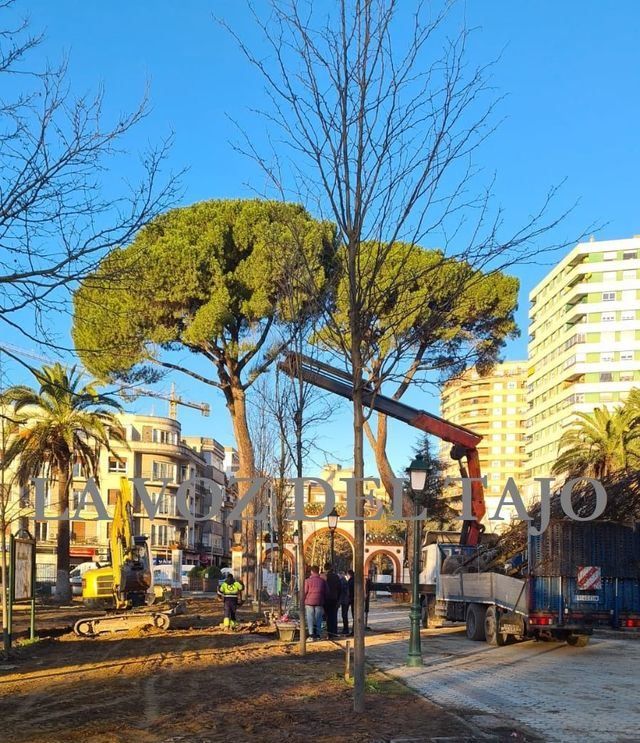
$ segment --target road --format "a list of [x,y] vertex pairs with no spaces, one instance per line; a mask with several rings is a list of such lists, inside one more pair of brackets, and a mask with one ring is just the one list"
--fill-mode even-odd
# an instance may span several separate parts
[[469,641],[459,628],[428,629],[422,632],[423,668],[414,669],[403,666],[407,651],[408,607],[373,601],[368,624],[376,631],[401,630],[397,635],[371,635],[367,641],[367,658],[377,666],[400,678],[425,697],[449,709],[457,710],[465,719],[488,731],[499,726],[500,721],[511,720],[541,736],[543,740],[556,742],[593,741],[597,743],[640,741],[640,718],[638,669],[640,665],[640,640],[604,634],[593,638],[587,648],[573,648],[563,643],[525,642],[498,648],[482,643]]

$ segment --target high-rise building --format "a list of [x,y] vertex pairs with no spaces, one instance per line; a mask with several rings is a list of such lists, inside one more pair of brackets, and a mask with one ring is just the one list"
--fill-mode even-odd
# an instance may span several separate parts
[[[475,368],[467,370],[461,377],[447,383],[442,390],[441,401],[441,414],[443,418],[470,429],[483,437],[478,449],[482,474],[487,476],[487,487],[485,493],[487,508],[486,524],[490,530],[500,523],[487,520],[494,514],[508,478],[513,478],[520,490],[525,474],[525,448],[526,384],[527,364],[523,361],[509,361],[496,365],[488,376],[480,376]],[[451,464],[446,473],[454,477],[460,477],[457,464],[450,459],[449,453],[451,445],[443,441],[441,448],[441,459]],[[500,515],[507,519],[510,512],[506,508]]]
[[589,412],[598,406],[612,406],[623,401],[632,387],[640,384],[640,235],[629,239],[580,243],[530,292],[529,349],[527,440],[528,465],[530,477],[547,477],[557,457],[560,438],[578,412]]

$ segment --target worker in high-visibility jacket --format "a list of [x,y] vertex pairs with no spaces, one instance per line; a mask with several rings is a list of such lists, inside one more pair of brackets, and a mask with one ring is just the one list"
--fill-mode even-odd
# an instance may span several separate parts
[[241,597],[241,593],[245,588],[242,581],[234,579],[233,575],[229,573],[221,584],[218,589],[218,594],[223,598],[224,604],[224,614],[223,629],[235,630],[237,626],[236,615],[236,610]]

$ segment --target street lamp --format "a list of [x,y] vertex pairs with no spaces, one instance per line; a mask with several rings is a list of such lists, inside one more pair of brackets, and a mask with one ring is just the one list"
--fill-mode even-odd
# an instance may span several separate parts
[[334,562],[334,541],[335,531],[337,527],[339,518],[339,514],[334,506],[331,512],[327,515],[328,526],[330,533],[330,560],[333,568]]
[[412,462],[408,470],[410,478],[410,485],[414,498],[414,509],[416,518],[414,522],[413,545],[412,596],[412,604],[410,612],[410,631],[409,650],[407,658],[407,665],[411,667],[423,666],[421,649],[420,626],[421,613],[419,593],[419,581],[422,534],[422,524],[418,518],[420,513],[421,497],[426,485],[428,470],[428,465],[422,456],[418,455]]

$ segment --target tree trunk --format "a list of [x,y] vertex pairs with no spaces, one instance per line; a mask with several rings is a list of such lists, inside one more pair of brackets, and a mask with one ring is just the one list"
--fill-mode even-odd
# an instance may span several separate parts
[[[355,486],[356,500],[354,531],[354,642],[354,711],[362,714],[365,710],[365,600],[364,591],[365,587],[364,562],[365,536],[363,486],[362,481],[356,480]],[[353,399],[354,415],[353,429],[354,433],[354,478],[363,478],[364,474],[363,443],[363,434],[364,418],[362,404],[362,387],[354,373],[355,386]],[[361,380],[361,372],[358,368],[359,376]]]
[[[247,418],[245,391],[241,387],[237,386],[232,388],[233,401],[228,406],[231,415],[235,438],[238,449],[239,462],[238,477],[243,478],[252,478],[255,474],[254,453]],[[242,515],[243,554],[242,567],[243,579],[247,597],[256,598],[256,544],[255,503],[251,502]],[[239,482],[238,487],[238,496],[242,497],[247,491],[249,487],[249,482]]]
[[[56,601],[63,603],[71,601],[71,590],[69,574],[70,570],[70,521],[68,517],[62,519],[58,522],[57,545]],[[69,467],[57,471],[58,481],[58,515],[62,516],[69,509],[69,488],[70,482]]]
[[9,650],[7,639],[8,627],[8,582],[7,559],[7,545],[6,532],[7,526],[4,516],[0,521],[1,534],[0,538],[2,554],[0,567],[1,575],[2,601],[2,619],[5,651]]

